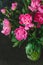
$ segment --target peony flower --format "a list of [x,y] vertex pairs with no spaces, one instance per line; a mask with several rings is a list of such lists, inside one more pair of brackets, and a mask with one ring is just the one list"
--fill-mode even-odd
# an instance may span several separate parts
[[27,31],[23,28],[25,27],[20,26],[20,27],[14,30],[14,34],[17,40],[21,41],[22,40],[26,40],[27,36]]
[[43,13],[43,5],[41,5],[38,9],[39,12],[42,13]]
[[19,21],[20,19],[19,23],[22,24],[26,25],[32,22],[32,16],[29,14],[21,14],[19,17]]
[[34,17],[34,22],[37,22],[39,24],[43,24],[43,14],[39,12],[37,12]]
[[11,10],[15,10],[17,6],[17,2],[13,2],[15,3],[12,3]]
[[0,32],[3,33],[5,35],[9,35],[10,33],[10,28],[9,27],[5,27],[5,29],[3,26],[3,30]]
[[35,24],[31,23],[25,26],[25,30],[29,30],[31,28],[35,26],[33,25]]
[[25,30],[29,30],[29,28],[33,27],[32,18],[33,17],[29,14],[21,14],[19,18],[20,21],[19,22],[20,24],[25,25]]
[[10,23],[8,19],[4,18],[3,22],[3,26],[7,27],[7,25],[8,27]]
[[32,12],[37,10],[40,5],[41,0],[31,0],[31,6],[28,6],[28,10],[29,8]]
[[1,9],[1,13],[4,14],[6,13],[6,9]]
[[5,35],[9,35],[11,30],[11,28],[10,23],[8,19],[4,19],[3,22],[3,28],[1,32],[2,33]]

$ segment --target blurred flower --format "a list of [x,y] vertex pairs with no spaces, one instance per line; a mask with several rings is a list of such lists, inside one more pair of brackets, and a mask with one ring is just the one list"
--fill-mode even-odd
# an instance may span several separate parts
[[43,13],[43,5],[41,5],[38,9],[39,12],[42,13]]
[[32,22],[32,16],[29,14],[21,14],[19,17],[20,22],[18,23],[26,25]]
[[3,28],[1,32],[2,33],[6,35],[9,35],[11,30],[11,28],[10,23],[8,19],[4,19],[3,22]]
[[29,24],[25,26],[25,30],[29,30],[30,28],[34,27],[34,24],[33,23],[29,23]]
[[33,11],[37,11],[37,10],[40,5],[41,0],[31,0],[31,6],[28,6],[28,10],[29,8],[33,13]]
[[39,24],[43,24],[43,14],[39,12],[37,12],[34,17],[34,22],[37,22]]
[[25,29],[23,28],[25,27],[20,26],[20,27],[15,30],[14,29],[14,34],[17,40],[22,41],[20,40],[25,40],[27,37],[27,33]]
[[27,30],[32,27],[33,27],[32,20],[32,16],[29,14],[21,14],[19,17],[19,21],[20,19],[19,23],[25,25],[25,30]]
[[1,13],[4,14],[6,13],[6,9],[1,9]]
[[12,3],[11,10],[15,10],[17,7],[17,2],[13,2],[15,3]]

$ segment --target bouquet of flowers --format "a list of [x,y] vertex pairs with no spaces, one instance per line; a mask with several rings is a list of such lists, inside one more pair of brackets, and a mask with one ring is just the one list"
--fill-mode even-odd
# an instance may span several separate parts
[[0,12],[1,12],[2,17],[0,17],[0,25],[1,33],[5,35],[5,36],[9,36],[9,37],[13,43],[12,46],[13,47],[19,47],[23,46],[23,47],[28,59],[35,61],[39,59],[40,58],[41,50],[43,47],[43,1],[41,0],[23,0],[20,2],[15,2],[17,1],[13,2],[12,3],[10,8],[7,7],[1,8]]

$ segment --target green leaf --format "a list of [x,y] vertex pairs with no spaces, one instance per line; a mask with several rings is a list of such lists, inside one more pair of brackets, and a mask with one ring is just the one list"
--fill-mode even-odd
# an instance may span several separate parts
[[[13,47],[17,47],[18,46],[21,47],[22,43],[24,43],[24,40],[21,41],[18,41],[15,37],[14,35],[12,35],[12,37],[11,37],[12,39],[11,40],[13,42]],[[13,34],[13,33],[12,33]]]
[[30,4],[31,0],[26,0],[28,5]]
[[23,7],[22,9],[22,13],[25,13],[25,9]]
[[19,45],[19,41],[15,42],[14,41],[13,47],[17,47]]
[[19,45],[19,41],[17,40],[13,34],[12,32],[11,42],[12,40],[13,44],[13,47],[15,47]]
[[43,46],[43,37],[40,38],[40,42]]
[[32,34],[32,37],[35,38],[36,36],[36,32],[35,30]]
[[14,42],[16,42],[17,41],[15,37],[16,36],[13,36],[11,41]]

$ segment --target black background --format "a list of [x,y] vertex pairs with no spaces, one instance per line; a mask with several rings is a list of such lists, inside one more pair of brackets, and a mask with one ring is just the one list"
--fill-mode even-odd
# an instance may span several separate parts
[[[11,46],[11,42],[9,38],[4,36],[4,35],[0,33],[0,65],[43,65],[43,49],[41,52],[41,56],[39,60],[34,62],[28,59],[27,58],[24,50],[23,47],[19,48],[12,48]],[[10,46],[10,47],[9,48],[9,46]]]
[[[41,51],[41,56],[39,60],[34,62],[28,59],[27,59],[25,52],[23,48],[13,48],[11,47],[12,43],[8,37],[8,36],[7,37],[2,34],[1,34],[1,32],[0,32],[0,65],[43,65],[43,50]],[[4,0],[0,0],[1,3],[0,4],[1,7],[0,8],[1,8],[7,5],[9,6],[11,6],[8,4],[8,2],[10,3],[15,0],[5,0],[5,1]],[[3,6],[3,5],[5,5]],[[3,2],[2,1],[3,1]],[[9,47],[10,46],[10,47]]]

